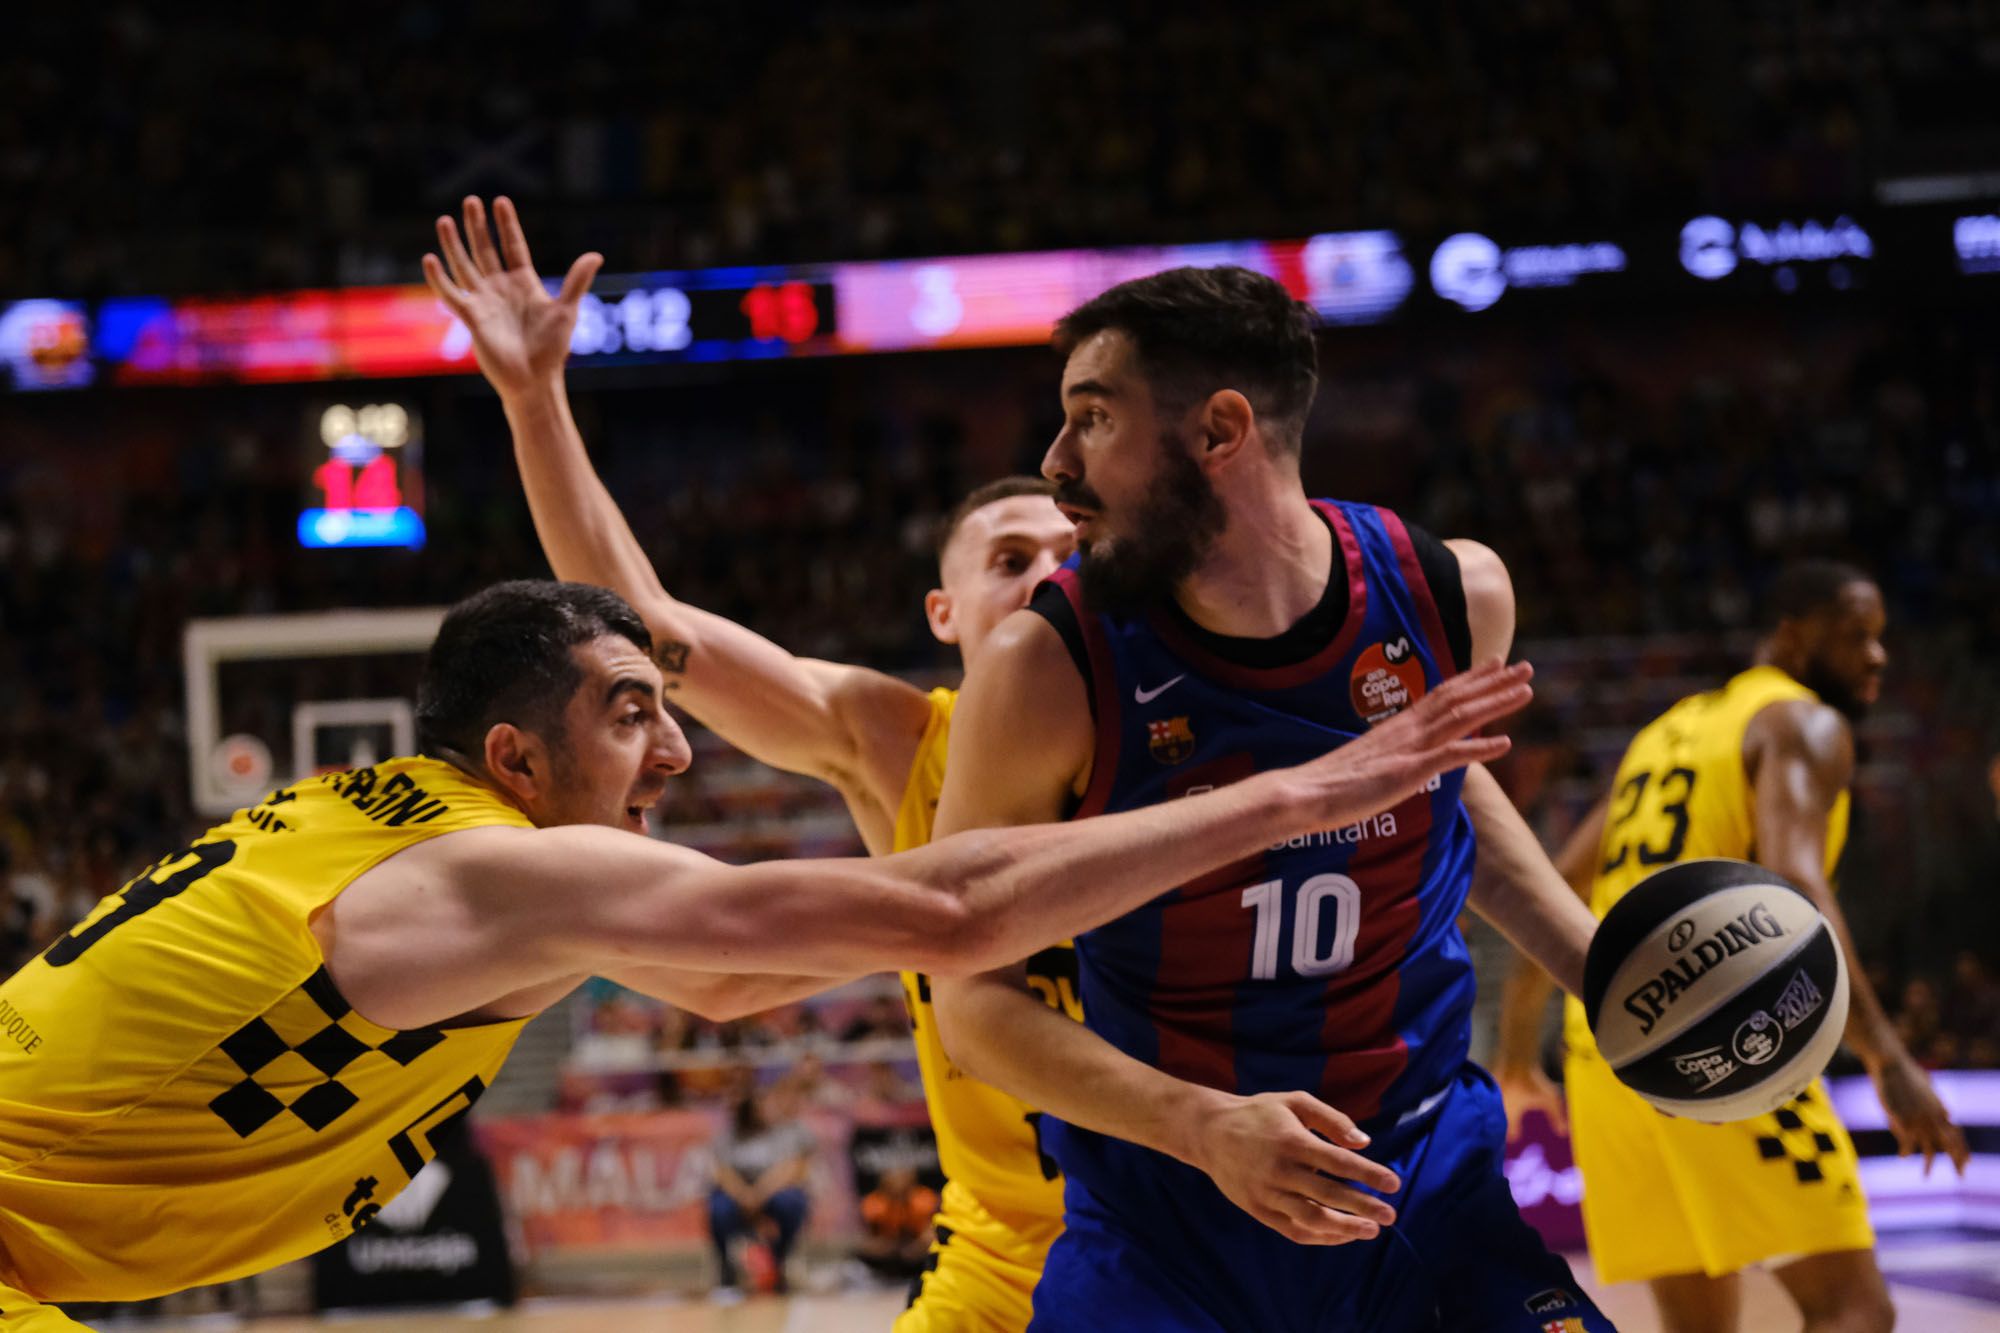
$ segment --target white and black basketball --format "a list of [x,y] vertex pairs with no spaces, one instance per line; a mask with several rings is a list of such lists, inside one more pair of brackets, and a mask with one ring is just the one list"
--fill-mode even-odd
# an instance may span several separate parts
[[1588,952],[1583,1000],[1600,1052],[1621,1080],[1662,1111],[1715,1124],[1765,1114],[1785,1104],[1823,1071],[1842,1037],[1849,1003],[1849,980],[1838,941],[1828,921],[1802,892],[1766,868],[1732,859],[1706,859],[1670,865],[1632,888],[1602,920]]

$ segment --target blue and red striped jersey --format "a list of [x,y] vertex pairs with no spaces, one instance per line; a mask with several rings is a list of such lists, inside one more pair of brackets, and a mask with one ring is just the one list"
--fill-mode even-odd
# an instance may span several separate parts
[[[1405,1115],[1447,1087],[1467,1056],[1474,981],[1457,919],[1469,892],[1475,845],[1458,772],[1390,810],[1353,826],[1312,831],[1214,874],[1166,889],[1155,901],[1076,940],[1088,1024],[1119,1049],[1178,1076],[1236,1093],[1309,1090],[1359,1120]],[[1067,598],[1073,653],[1080,636],[1097,725],[1093,777],[1076,817],[1153,805],[1318,757],[1414,702],[1458,669],[1453,646],[1409,531],[1394,513],[1370,505],[1315,501],[1337,540],[1334,580],[1345,579],[1346,614],[1308,655],[1287,665],[1254,666],[1222,653],[1173,606],[1128,619],[1086,612],[1073,563],[1050,581]]]

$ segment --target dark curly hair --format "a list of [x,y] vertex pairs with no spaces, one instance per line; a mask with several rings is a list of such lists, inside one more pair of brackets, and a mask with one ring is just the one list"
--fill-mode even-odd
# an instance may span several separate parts
[[451,751],[476,762],[483,756],[485,735],[494,724],[507,721],[559,742],[564,709],[584,677],[571,649],[603,635],[620,635],[651,657],[652,638],[639,614],[616,592],[592,585],[544,580],[520,580],[494,584],[450,608],[427,655],[418,692],[415,735],[421,752],[435,757]]
[[1290,295],[1279,282],[1240,266],[1180,267],[1119,284],[1065,315],[1055,328],[1053,347],[1064,358],[1096,333],[1115,328],[1133,339],[1143,372],[1163,410],[1176,414],[1218,390],[1232,387],[1247,397],[1272,441],[1296,455],[1317,386],[1316,321],[1310,308]]

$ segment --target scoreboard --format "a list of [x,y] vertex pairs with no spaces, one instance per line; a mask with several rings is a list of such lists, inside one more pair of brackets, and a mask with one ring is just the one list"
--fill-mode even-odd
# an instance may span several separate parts
[[[476,369],[470,335],[426,287],[412,284],[221,299],[120,298],[101,302],[97,311],[95,349],[109,382],[120,385],[300,381],[463,373]],[[835,302],[832,283],[786,269],[603,276],[583,301],[571,348],[578,361],[595,364],[734,360],[835,352]]]
[[[571,349],[575,366],[721,361],[1044,343],[1061,315],[1120,281],[1180,265],[1239,265],[1274,278],[1331,327],[1494,318],[1486,312],[1608,309],[1649,312],[1730,302],[1852,301],[1873,290],[1948,302],[1990,303],[2000,287],[2000,213],[1935,206],[1851,214],[1746,218],[1703,214],[1591,234],[1457,233],[1416,238],[1388,230],[1333,232],[1293,239],[601,275],[582,303]],[[0,384],[19,390],[126,385],[332,380],[473,373],[472,338],[424,285],[411,284],[220,298],[117,298],[94,302],[42,299],[0,304]]]
[[599,363],[672,360],[711,361],[822,353],[835,350],[836,298],[831,281],[795,277],[785,271],[764,279],[754,271],[720,270],[700,273],[605,277],[583,298],[571,344],[572,357]]

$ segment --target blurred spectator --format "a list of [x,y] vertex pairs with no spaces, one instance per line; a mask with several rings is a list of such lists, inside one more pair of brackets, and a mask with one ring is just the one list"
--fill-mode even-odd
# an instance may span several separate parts
[[880,995],[871,1000],[863,1011],[857,1014],[840,1033],[843,1043],[886,1038],[892,1039],[906,1037],[909,1032],[908,1017],[904,1006],[898,998],[888,995]]
[[878,1106],[891,1107],[905,1105],[922,1099],[921,1085],[908,1078],[890,1061],[876,1061],[867,1066],[862,1085],[862,1097]]
[[1947,1030],[1969,1041],[1983,1037],[2000,1039],[2000,982],[1991,975],[1979,954],[1971,949],[1961,949],[1954,958],[1952,977],[1943,1008],[1942,1023]]
[[12,872],[13,854],[7,841],[0,838],[0,967],[10,974],[36,953],[42,945],[46,911],[35,899],[29,876]]
[[855,1091],[846,1084],[828,1076],[823,1059],[816,1051],[809,1050],[800,1056],[782,1081],[791,1104],[802,1109],[839,1110],[852,1105],[856,1098]]
[[1932,1070],[1957,1068],[1961,1066],[1963,1055],[1963,1045],[1958,1034],[1948,1030],[1940,1030],[1933,1035],[1927,1047],[1918,1056],[1919,1063],[1924,1067]]
[[1904,986],[1896,1022],[1899,1036],[1907,1048],[1922,1061],[1941,1031],[1941,1018],[1936,988],[1930,979],[1920,976],[1908,980]]
[[[1950,980],[1939,1001],[1939,987],[1927,974],[1915,974],[1903,984],[1893,1018],[1918,1061],[1930,1068],[2000,1069],[2000,986],[1984,958],[1976,950],[1962,949],[1954,957]],[[1890,996],[1900,992],[1893,988],[1879,992]]]
[[731,1249],[740,1242],[766,1251],[756,1262],[760,1270],[768,1260],[773,1290],[787,1290],[785,1264],[805,1224],[811,1203],[805,1185],[817,1140],[797,1117],[783,1089],[757,1090],[746,1070],[737,1075],[726,1127],[714,1145],[715,1179],[709,1202],[710,1233],[718,1264],[720,1292],[726,1296],[742,1292],[742,1279]]
[[922,1271],[935,1233],[932,1224],[939,1202],[936,1192],[922,1185],[913,1166],[896,1166],[884,1172],[877,1187],[861,1200],[860,1209],[864,1232],[856,1254],[875,1274],[891,1280],[909,1280]]

